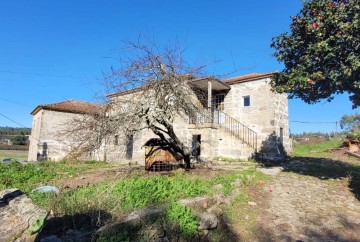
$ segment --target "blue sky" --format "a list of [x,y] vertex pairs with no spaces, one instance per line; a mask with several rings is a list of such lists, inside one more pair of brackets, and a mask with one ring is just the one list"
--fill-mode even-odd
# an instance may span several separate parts
[[[119,55],[123,41],[136,39],[140,34],[151,36],[157,43],[164,44],[178,40],[182,46],[187,48],[186,57],[190,63],[209,63],[207,70],[209,74],[224,75],[235,71],[228,77],[255,72],[265,72],[282,69],[282,64],[270,55],[275,51],[270,48],[271,38],[288,30],[291,16],[299,12],[302,0],[244,1],[193,1],[186,0],[178,1],[169,0],[147,1],[109,1],[91,0],[83,1],[13,0],[15,1],[0,1],[0,126],[31,127],[32,119],[30,113],[37,105],[57,102],[72,99],[94,102],[98,101],[96,94],[104,88],[101,84],[103,72],[108,72],[111,66],[116,66],[116,59]],[[314,105],[308,105],[299,100],[289,100],[290,121],[313,122],[309,123],[290,122],[290,128],[293,133],[316,131],[328,132],[335,131],[336,127],[334,122],[339,121],[342,115],[354,113],[346,96],[338,96],[330,103],[324,101]],[[220,63],[210,64],[219,59]],[[4,115],[16,122],[9,121]]]

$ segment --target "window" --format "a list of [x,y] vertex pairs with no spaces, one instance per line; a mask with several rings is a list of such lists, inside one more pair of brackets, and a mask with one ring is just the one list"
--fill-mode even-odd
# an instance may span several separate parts
[[281,144],[283,144],[284,134],[283,129],[284,128],[280,127],[280,140]]
[[119,143],[119,137],[120,136],[116,135],[114,137],[114,145],[118,145]]
[[224,111],[224,104],[225,94],[221,93],[223,94],[218,94],[214,96],[214,100],[213,100],[215,107],[216,110],[219,110]]
[[250,96],[244,96],[243,99],[243,106],[245,107],[250,106]]

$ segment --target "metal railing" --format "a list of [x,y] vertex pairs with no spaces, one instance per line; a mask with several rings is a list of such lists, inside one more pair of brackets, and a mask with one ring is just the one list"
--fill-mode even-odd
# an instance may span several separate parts
[[248,145],[256,150],[257,148],[257,133],[243,124],[238,121],[220,110],[212,108],[208,108],[203,110],[204,111],[198,113],[195,117],[190,118],[190,124],[204,124],[208,123],[217,124],[242,141]]

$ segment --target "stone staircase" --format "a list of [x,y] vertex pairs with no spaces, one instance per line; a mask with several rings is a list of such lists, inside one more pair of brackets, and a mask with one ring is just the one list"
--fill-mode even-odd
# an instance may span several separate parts
[[225,113],[223,111],[215,109],[204,109],[197,117],[190,120],[190,124],[194,124],[199,126],[209,124],[214,128],[214,135],[220,140],[217,148],[213,148],[217,150],[217,154],[225,153],[230,155],[225,155],[228,157],[246,160],[253,157],[257,151],[257,133],[254,131]]

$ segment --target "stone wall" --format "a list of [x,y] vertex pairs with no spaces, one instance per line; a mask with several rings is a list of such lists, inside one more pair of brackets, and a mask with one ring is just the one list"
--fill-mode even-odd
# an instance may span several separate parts
[[[291,143],[289,136],[288,113],[288,102],[286,94],[278,94],[271,91],[270,83],[270,78],[266,78],[264,79],[254,80],[231,85],[231,89],[225,97],[224,104],[224,112],[237,120],[243,124],[257,132],[257,137],[258,151],[264,150],[269,151],[268,147],[273,146],[274,140],[280,139],[280,128],[282,128],[283,134],[283,145],[286,151],[290,153]],[[250,106],[244,106],[243,98],[248,95],[250,98]]]
[[[282,131],[282,145],[287,153],[291,148],[291,141],[289,137],[288,114],[288,101],[286,95],[272,92],[269,84],[270,78],[255,80],[230,85],[232,89],[226,94],[224,102],[224,112],[253,130],[257,133],[257,151],[274,155],[278,155],[282,152],[279,150],[280,138]],[[215,157],[220,156],[243,159],[247,159],[254,155],[255,150],[247,145],[225,130],[214,124],[198,125],[190,125],[187,117],[179,116],[174,119],[174,130],[178,136],[188,148],[192,149],[192,135],[201,135],[201,159],[210,160]],[[34,116],[32,134],[30,138],[29,160],[36,160],[39,153],[53,160],[61,160],[67,155],[76,142],[74,137],[59,135],[69,121],[80,114],[41,110]],[[133,136],[132,149],[132,157],[127,157],[128,138],[121,134],[105,139],[101,149],[88,154],[88,158],[99,160],[106,160],[119,163],[137,162],[139,164],[144,164],[145,156],[144,144],[151,138],[157,138],[151,130],[143,129]],[[110,116],[118,112],[126,99],[139,97],[139,92],[130,94],[111,97],[110,101],[113,105],[109,112]],[[250,106],[244,106],[243,97],[250,96]]]
[[[78,139],[79,135],[75,134],[66,134],[66,131],[70,129],[72,121],[76,118],[81,118],[83,114],[78,114],[47,110],[41,110],[33,116],[33,120],[32,133],[30,137],[30,142],[28,158],[29,161],[34,161],[40,159],[47,159],[55,161],[59,161],[66,157],[78,144]],[[93,151],[92,154],[84,154],[87,159],[103,160],[103,156],[102,151]],[[80,132],[87,132],[84,130]]]

